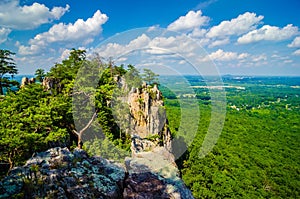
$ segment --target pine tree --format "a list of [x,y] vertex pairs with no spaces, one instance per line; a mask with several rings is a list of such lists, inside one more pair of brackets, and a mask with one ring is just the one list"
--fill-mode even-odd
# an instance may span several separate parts
[[12,51],[0,49],[0,95],[3,95],[3,87],[10,88],[8,87],[19,84],[15,81],[11,80],[8,79],[10,78],[5,77],[6,74],[10,74],[13,78],[13,75],[18,73],[15,62],[14,62],[13,58],[10,57],[16,53],[10,52]]

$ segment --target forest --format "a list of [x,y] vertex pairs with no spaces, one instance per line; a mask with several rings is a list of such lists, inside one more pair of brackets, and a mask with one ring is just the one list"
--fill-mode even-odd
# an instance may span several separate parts
[[[294,77],[223,77],[224,87],[231,85],[226,89],[227,109],[223,130],[217,143],[209,154],[203,158],[199,158],[199,152],[209,125],[211,114],[211,107],[208,89],[203,86],[205,83],[194,77],[187,77],[190,81],[191,86],[199,85],[203,87],[193,89],[199,104],[199,110],[201,114],[196,135],[185,154],[177,161],[184,181],[191,190],[196,198],[299,198],[300,192],[300,161],[299,157],[300,151],[300,135],[299,114],[300,104],[299,93],[300,77]],[[177,97],[165,88],[164,93],[169,122],[173,132],[180,134],[188,132],[193,124],[181,125],[178,116],[184,109],[179,106],[180,96],[187,103],[190,99],[184,98],[185,90],[179,90],[181,95]],[[184,106],[189,114],[185,117],[192,117],[195,113],[195,106]]]
[[[181,80],[176,77],[158,77],[149,70],[139,71],[133,66],[116,66],[112,60],[103,61],[97,56],[92,59],[87,59],[85,51],[73,49],[67,59],[54,65],[47,74],[43,69],[38,69],[35,74],[37,81],[20,88],[16,91],[10,88],[19,85],[11,78],[7,78],[17,74],[17,68],[9,51],[1,50],[0,57],[0,81],[1,95],[5,89],[7,94],[0,96],[0,153],[1,177],[5,176],[9,170],[22,164],[35,153],[57,146],[66,146],[70,148],[81,147],[90,153],[97,154],[117,159],[122,155],[111,150],[109,154],[103,148],[110,148],[112,144],[126,151],[130,151],[130,137],[120,129],[113,116],[111,106],[106,102],[111,100],[117,86],[114,77],[119,76],[124,76],[129,86],[139,86],[143,80],[149,83],[169,81],[178,85],[176,91],[168,89],[162,83],[159,87],[163,94],[170,128],[175,140],[181,140],[187,143],[187,148],[177,162],[182,177],[187,186],[191,189],[195,198],[300,198],[300,132],[299,117],[300,101],[299,97],[300,77],[245,77],[223,76],[223,86],[226,92],[226,116],[221,134],[213,150],[204,157],[198,155],[210,123],[212,106],[209,88],[206,81],[214,82],[214,77],[207,81],[198,76],[187,76],[183,78],[189,82],[190,89],[180,86]],[[72,97],[77,94],[82,98],[93,99],[96,107],[87,114],[79,115],[87,121],[76,129],[74,122],[77,116],[73,114],[72,105]],[[93,94],[89,95],[90,87],[78,94],[75,89],[77,82],[88,81],[77,76],[82,66],[90,70],[96,69],[102,72],[93,73],[90,79],[96,81],[96,87]],[[106,138],[102,142],[97,139],[92,142],[82,142],[81,138],[88,123],[95,128],[101,127],[101,131]],[[45,90],[41,83],[46,77],[55,81],[54,86]],[[189,137],[191,131],[196,131],[195,137]],[[194,118],[199,112],[202,117]]]

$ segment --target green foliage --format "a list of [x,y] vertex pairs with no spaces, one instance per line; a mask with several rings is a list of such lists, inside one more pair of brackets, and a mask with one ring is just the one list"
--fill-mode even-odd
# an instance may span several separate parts
[[128,70],[124,76],[127,84],[130,90],[132,88],[137,88],[141,87],[142,83],[142,79],[141,78],[140,73],[134,66],[130,65],[128,65]]
[[151,85],[153,83],[158,83],[158,74],[156,74],[152,71],[150,69],[144,68],[143,71],[144,73],[142,74],[143,80],[144,81],[149,85]]
[[156,134],[154,135],[150,135],[145,138],[145,139],[149,140],[153,142],[155,142],[159,141],[160,137],[160,135]]
[[107,138],[103,139],[100,139],[96,138],[96,139],[89,141],[85,142],[84,147],[84,148],[88,153],[89,155],[94,156],[92,155],[97,155],[107,159],[117,160],[115,161],[123,162],[125,157],[130,155],[129,154],[128,149],[121,149],[121,147],[117,147],[116,144],[117,143],[114,143]]
[[44,78],[46,75],[44,69],[37,69],[35,72],[35,76],[38,81],[41,82],[42,82]]
[[16,65],[12,57],[15,53],[11,52],[12,51],[0,49],[0,95],[3,95],[3,88],[10,88],[11,86],[15,86],[19,84],[15,81],[11,80],[4,76],[8,74],[12,76],[13,77],[16,73],[17,75],[18,71],[16,67]]
[[[199,122],[196,136],[186,152],[177,162],[181,172],[183,180],[192,191],[195,198],[298,198],[300,194],[299,183],[300,162],[299,157],[300,152],[299,103],[298,90],[289,86],[289,82],[297,85],[294,81],[282,81],[274,83],[268,80],[268,86],[249,84],[249,81],[241,82],[236,83],[228,79],[228,84],[235,86],[244,86],[244,90],[231,88],[227,90],[228,108],[224,127],[221,136],[213,150],[205,158],[200,158],[199,153],[210,122],[211,105],[206,105],[208,98],[199,97],[199,102],[201,117]],[[180,117],[185,110],[190,114],[186,114],[188,119],[195,111],[195,107],[184,106],[180,106],[177,99],[166,99],[165,102],[170,129],[178,136],[183,136],[185,140],[190,138],[185,134],[191,131],[190,122],[185,125],[186,121]],[[203,97],[208,96],[206,88],[198,88],[194,91]],[[180,99],[181,103],[189,102],[185,99]],[[202,85],[198,81],[196,85]],[[190,117],[187,121],[193,121]],[[184,92],[183,88],[180,92]]]
[[[106,137],[103,141],[95,140],[91,140],[84,145],[89,152],[116,158],[124,158],[124,154],[130,150],[130,136],[124,131],[129,123],[127,118],[129,110],[129,106],[123,103],[118,103],[114,114],[120,119],[118,121],[114,118],[111,104],[115,103],[113,93],[123,92],[117,85],[117,81],[121,76],[125,76],[126,81],[129,81],[128,89],[125,93],[132,87],[140,87],[141,79],[139,73],[134,67],[129,65],[127,71],[122,66],[118,67],[110,60],[106,63],[97,57],[89,60],[86,59],[85,51],[73,49],[70,53],[70,56],[50,69],[49,73],[45,74],[44,69],[37,69],[35,76],[41,82],[45,77],[52,81],[52,86],[49,91],[41,85],[34,83],[21,88],[16,92],[9,92],[5,97],[1,97],[0,102],[0,107],[1,111],[0,118],[0,162],[9,164],[10,168],[20,165],[34,153],[42,151],[55,146],[65,146],[72,147],[72,143],[77,141],[79,146],[85,135],[92,138],[101,138]],[[9,57],[14,54],[9,51],[1,51],[0,81],[2,79],[2,87],[5,79],[1,78],[4,74],[13,74],[17,73],[13,60]]]
[[58,63],[53,67],[51,69],[47,76],[50,77],[54,78],[59,84],[59,89],[55,92],[61,93],[65,93],[69,94],[72,93],[73,85],[74,85],[74,81],[77,75],[77,73],[80,67],[85,63],[86,59],[86,51],[84,50],[80,50],[72,49],[68,58],[68,59],[62,61],[62,63]]
[[32,84],[21,89],[16,93],[9,93],[0,103],[1,110],[0,121],[1,119],[0,128],[0,144],[1,148],[0,157],[0,161],[7,162],[12,166],[21,164],[25,160],[34,152],[40,151],[45,149],[53,142],[62,142],[64,143],[68,141],[67,129],[61,124],[65,122],[61,112],[60,108],[57,104],[59,97],[48,96],[43,90],[42,86],[38,84]]

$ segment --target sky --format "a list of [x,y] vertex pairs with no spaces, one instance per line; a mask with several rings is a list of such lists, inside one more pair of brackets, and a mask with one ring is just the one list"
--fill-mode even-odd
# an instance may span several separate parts
[[[82,1],[74,0],[0,0],[0,48],[9,50],[16,53],[14,57],[20,74],[34,74],[36,69],[42,68],[47,71],[55,64],[67,58],[71,48],[84,49],[90,54],[97,52],[102,56],[115,58],[122,54],[142,49],[150,55],[157,55],[146,60],[152,65],[169,64],[185,70],[187,60],[200,65],[208,60],[212,62],[220,74],[249,75],[300,76],[300,0],[202,0],[153,0],[149,1],[135,0],[86,0]],[[164,63],[162,54],[170,54],[177,55],[177,59]],[[159,35],[151,35],[151,31],[161,32]],[[145,59],[140,53],[137,59]],[[131,60],[123,57],[124,62]],[[130,56],[136,55],[131,52]],[[179,61],[178,57],[184,58]]]

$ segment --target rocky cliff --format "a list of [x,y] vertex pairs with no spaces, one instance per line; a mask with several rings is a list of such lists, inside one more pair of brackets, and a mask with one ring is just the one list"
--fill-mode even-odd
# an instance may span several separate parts
[[[143,83],[142,87],[138,88],[131,88],[130,91],[125,92],[125,95],[121,97],[123,103],[127,104],[129,109],[128,116],[128,123],[126,133],[131,135],[134,140],[132,150],[133,154],[138,151],[143,151],[144,146],[149,150],[150,150],[157,146],[162,146],[170,152],[172,151],[172,147],[171,143],[172,137],[171,133],[168,127],[168,123],[165,110],[164,103],[162,98],[162,94],[157,87],[157,85],[150,86],[145,83]],[[119,78],[118,83],[120,90],[128,90],[128,85],[127,87],[126,82],[123,78]]]
[[[37,154],[27,161],[24,166],[15,168],[11,171],[9,176],[5,177],[0,183],[0,198],[58,198],[62,199],[69,198],[128,198],[193,198],[190,192],[184,185],[178,176],[177,168],[169,166],[168,170],[155,170],[156,166],[152,165],[153,168],[147,163],[146,158],[128,158],[125,165],[120,164],[98,157],[89,157],[84,150],[75,149],[72,153],[66,148],[53,148]],[[149,152],[149,158],[157,158],[155,154],[162,154],[159,150],[150,155]],[[165,159],[160,159],[162,164],[168,161]]]
[[[156,86],[148,86],[145,84],[140,88],[133,88],[122,99],[122,103],[126,103],[129,109],[128,122],[126,132],[131,134],[132,140],[131,145],[132,157],[125,158],[125,164],[116,163],[116,162],[104,159],[98,156],[89,157],[87,153],[80,149],[75,149],[72,153],[66,148],[53,148],[41,153],[36,154],[26,162],[25,166],[14,168],[0,183],[0,198],[59,198],[63,199],[68,198],[111,198],[173,198],[177,199],[182,198],[191,199],[193,197],[180,178],[173,154],[171,152],[171,133],[168,128],[166,116],[161,93]],[[121,89],[125,89],[127,86],[122,78],[117,81]]]

